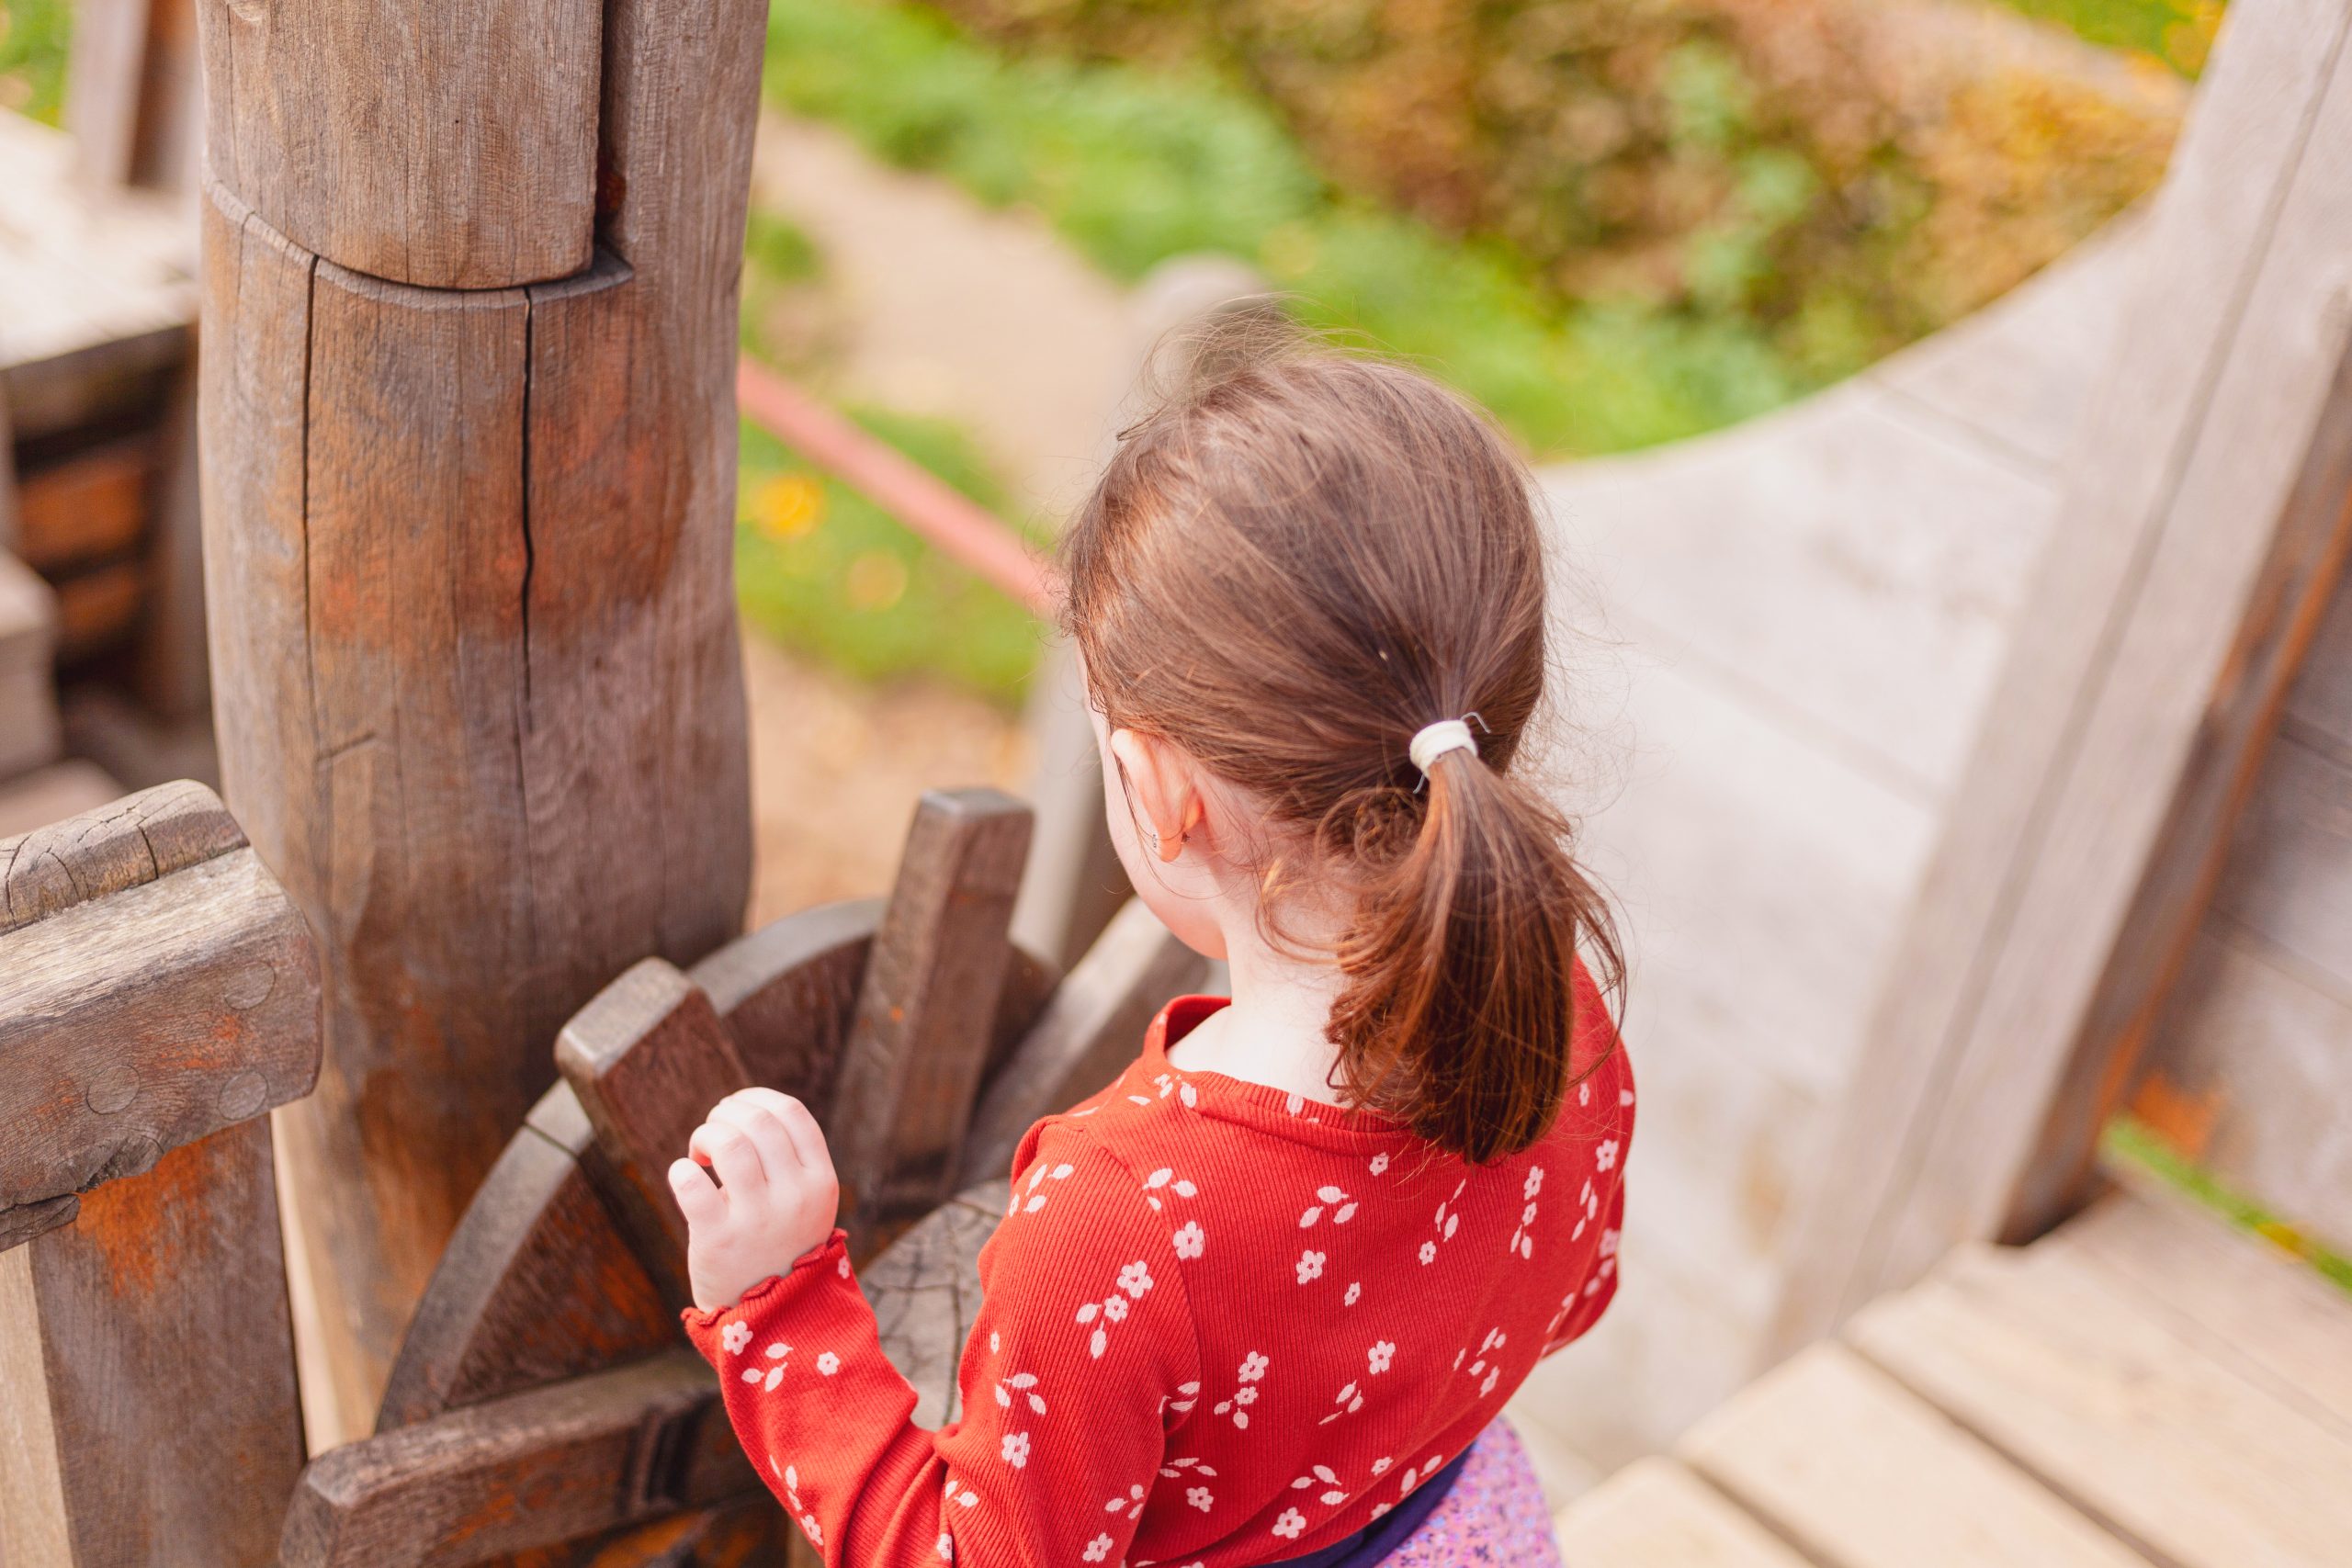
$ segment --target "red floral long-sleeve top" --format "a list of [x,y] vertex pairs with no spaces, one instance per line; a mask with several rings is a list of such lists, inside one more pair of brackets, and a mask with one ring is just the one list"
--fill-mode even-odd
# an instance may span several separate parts
[[1223,999],[1180,998],[1151,1024],[1142,1054],[1108,1089],[1029,1130],[1016,1154],[1011,1209],[978,1259],[985,1300],[960,1361],[961,1419],[934,1433],[912,1425],[915,1392],[885,1358],[837,1232],[829,1245],[720,1313],[687,1312],[689,1336],[719,1371],[729,1416],[748,1453],[830,1564],[867,1568],[955,1562],[981,1568],[1257,1568],[1341,1540],[1385,1513],[1476,1438],[1541,1357],[1589,1329],[1612,1298],[1634,1082],[1597,991],[1580,973],[1577,1064],[1594,1063],[1547,1136],[1517,1156],[1479,1167],[1439,1151],[1397,1124],[1216,1074],[1176,1070],[1165,1050]]

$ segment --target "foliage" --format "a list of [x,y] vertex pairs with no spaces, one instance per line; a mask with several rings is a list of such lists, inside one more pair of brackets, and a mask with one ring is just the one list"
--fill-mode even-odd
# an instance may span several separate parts
[[[1021,72],[1124,67],[1127,83],[1204,71],[1271,110],[1340,192],[1420,218],[1436,234],[1477,243],[1533,285],[1553,316],[1606,301],[1623,322],[1671,323],[1736,362],[1745,353],[1790,389],[1839,377],[1983,304],[2061,253],[2155,182],[2168,150],[2180,95],[2090,60],[2055,62],[2048,51],[1959,49],[1939,29],[1856,0],[936,0],[957,21],[1015,54]],[[1735,385],[1753,385],[1754,367],[1724,364]]]
[[2309,1264],[2339,1287],[2352,1293],[2352,1258],[2346,1258],[2245,1196],[2233,1190],[2173,1146],[2145,1122],[2126,1114],[2109,1122],[2103,1138],[2102,1150],[2110,1159],[2139,1168],[2239,1227],[2258,1235],[2288,1254]]
[[2003,0],[2017,11],[2063,25],[2090,42],[2150,56],[2185,76],[2194,77],[2201,71],[2219,28],[2223,6],[2220,0]]
[[797,110],[843,124],[883,158],[943,173],[990,202],[1032,204],[1106,271],[1128,279],[1178,253],[1217,249],[1253,260],[1319,324],[1358,332],[1394,351],[1419,357],[1480,399],[1539,452],[1612,450],[1691,434],[1761,412],[1820,380],[1743,322],[1623,302],[1565,309],[1501,244],[1449,238],[1427,223],[1333,188],[1259,98],[1197,68],[1153,70],[1005,56],[968,39],[934,14],[854,0],[774,0],[767,74],[770,92]]
[[72,25],[71,0],[0,0],[0,109],[13,110],[53,126],[60,121]]
[[[816,470],[764,431],[743,425],[736,559],[737,593],[746,621],[778,644],[808,653],[856,678],[876,681],[919,673],[938,677],[1009,706],[1018,702],[1043,643],[1043,630],[1027,611],[941,554],[860,494]],[[946,423],[865,410],[857,422],[978,502],[1003,516],[1006,500],[962,432]]]

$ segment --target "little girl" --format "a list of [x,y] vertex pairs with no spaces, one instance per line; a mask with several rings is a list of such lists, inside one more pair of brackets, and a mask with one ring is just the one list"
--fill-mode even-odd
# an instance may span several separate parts
[[797,1100],[755,1089],[720,1103],[669,1174],[691,1228],[689,1334],[718,1370],[741,1441],[830,1564],[1216,1568],[1559,1562],[1527,1461],[1498,1412],[1539,1359],[1589,1329],[1611,1299],[1634,1092],[1585,953],[1612,985],[1620,971],[1605,906],[1567,852],[1567,827],[1514,767],[1545,677],[1544,565],[1526,473],[1491,426],[1422,375],[1287,337],[1204,352],[1190,385],[1130,430],[1066,538],[1067,625],[1085,664],[1117,853],[1142,897],[1182,941],[1230,966],[1233,998],[1171,1001],[1116,1083],[1028,1131],[1014,1158],[1012,1207],[978,1260],[986,1300],[960,1363],[961,1421],[933,1434],[910,1424],[915,1394],[886,1359],[845,1254],[823,1134]]

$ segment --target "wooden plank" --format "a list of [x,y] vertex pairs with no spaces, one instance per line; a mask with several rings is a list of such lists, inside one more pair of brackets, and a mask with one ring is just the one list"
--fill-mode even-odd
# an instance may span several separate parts
[[2020,1563],[2072,1568],[2146,1568],[2145,1561],[1951,1422],[1842,1347],[1832,1344],[1812,1348],[1747,1389],[1702,1422],[1678,1445],[1679,1457],[1783,1535],[1842,1568],[2008,1568]]
[[2340,757],[2291,733],[2282,733],[2271,749],[2239,827],[2213,902],[2215,910],[2328,976],[2352,997],[2352,753]]
[[875,1310],[881,1346],[898,1371],[915,1387],[919,1401],[912,1418],[918,1426],[933,1430],[961,1416],[957,1374],[966,1343],[982,1302],[977,1257],[1003,1216],[1010,1200],[1009,1181],[1001,1179],[965,1190],[915,1224],[859,1271],[860,1289]]
[[2352,1247],[2352,1135],[2344,1109],[2352,1100],[2352,997],[2286,953],[2222,922],[2215,922],[2194,951],[2172,1004],[2155,1028],[2135,1100],[2183,1153],[2209,1166],[2220,1179],[2335,1246]]
[[2143,1185],[2104,1202],[2035,1246],[2037,1250],[2076,1255],[2086,1268],[2112,1277],[2119,1293],[2128,1293],[2216,1360],[2232,1366],[2344,1436],[2352,1437],[2352,1306],[2316,1270],[2170,1194]]
[[[304,1455],[266,1117],[253,1119],[174,1150],[144,1174],[113,1181],[84,1196],[78,1223],[36,1238],[24,1251],[36,1314],[0,1324],[0,1337],[38,1339],[46,1387],[11,1385],[11,1400],[45,1401],[62,1491],[62,1509],[76,1568],[170,1562],[231,1567],[266,1560]],[[15,1513],[14,1480],[0,1479],[0,1512]]]
[[1675,1461],[1661,1457],[1638,1461],[1559,1514],[1555,1526],[1566,1568],[1809,1568],[1809,1562]]
[[687,972],[724,1020],[752,1082],[794,1094],[819,1111],[820,1122],[827,1119],[873,935],[882,917],[883,899],[840,901],[795,912],[724,945]]
[[989,1037],[1012,951],[1006,931],[1030,833],[1028,808],[995,789],[925,793],[911,825],[896,886],[869,957],[828,1134],[842,1185],[842,1215],[855,1250],[872,1247],[892,1222],[916,1217],[946,1197],[961,1167],[962,1147],[990,1044]]
[[183,781],[141,791],[101,810],[56,823],[0,844],[0,935],[104,897],[150,883],[245,847],[245,835],[216,795],[203,786]]
[[2224,1367],[2151,1314],[2134,1290],[2118,1290],[2109,1277],[2063,1251],[1963,1248],[1928,1283],[1865,1309],[1848,1332],[1860,1351],[2155,1560],[2177,1568],[2240,1568],[2250,1562],[2288,1568],[2340,1564],[2352,1530],[2352,1442]]
[[45,573],[132,548],[139,541],[147,515],[147,491],[156,456],[153,438],[142,435],[103,444],[19,476],[18,556]]
[[579,1538],[749,1491],[758,1483],[729,1429],[710,1370],[692,1352],[674,1351],[634,1365],[578,1378],[469,1407],[330,1450],[307,1467],[286,1519],[277,1559],[287,1568],[395,1568],[428,1562],[452,1568]]
[[[24,1240],[13,1213],[151,1168],[165,1152],[308,1093],[320,1062],[318,966],[306,925],[252,851],[241,849],[95,901],[69,908],[0,937],[0,1241]],[[71,1206],[44,1210],[52,1224],[71,1217]],[[0,844],[0,863],[27,840]]]
[[2352,756],[2352,595],[2339,591],[2289,698],[2286,721],[2290,730],[2340,757]]
[[1069,973],[1001,1073],[989,1083],[973,1117],[962,1156],[961,1180],[969,1185],[1005,1175],[1020,1137],[1035,1120],[1075,1103],[1112,1080],[1140,1050],[1143,1032],[1159,1006],[1204,982],[1207,963],[1168,932],[1139,899],[1131,899]]
[[718,1101],[752,1082],[707,995],[666,960],[644,959],[612,982],[562,1028],[556,1043],[556,1060],[595,1133],[595,1157],[582,1161],[645,1265],[678,1308],[690,1303],[684,1264],[688,1228],[667,1183],[668,1166],[684,1154],[693,1132]]
[[377,277],[438,289],[506,288],[582,270],[592,255],[602,9],[589,0],[532,0],[527,4],[465,3],[424,15],[390,2],[292,7],[200,0],[210,174],[302,249]]
[[77,165],[86,179],[101,186],[129,184],[140,118],[150,9],[155,0],[85,0],[75,7],[62,118],[63,127],[74,141]]
[[594,1144],[586,1117],[567,1083],[549,1089],[492,1168],[452,1235],[392,1365],[376,1427],[379,1432],[560,1379],[640,1359],[678,1342],[676,1320],[577,1157]]
[[146,602],[138,632],[135,679],[141,703],[155,716],[185,726],[201,726],[209,741],[209,668],[207,642],[201,547],[201,484],[198,461],[198,377],[192,366],[177,378],[158,431],[155,469],[146,497],[148,529]]
[[[45,583],[6,551],[0,548],[0,776],[11,776],[55,761],[61,744],[51,663],[56,612],[54,596]],[[5,488],[6,474],[0,471],[0,488]]]
[[[1867,1034],[1867,1050],[1805,1208],[1772,1338],[1784,1348],[1815,1337],[1882,1288],[1916,1277],[1956,1238],[1991,1233],[2071,1191],[2101,1063],[2120,1033],[2086,1021],[2136,1023],[2165,976],[2181,905],[2190,904],[2332,573],[2341,536],[2312,447],[2314,412],[2329,404],[2346,346],[2335,299],[2347,197],[2331,173],[2352,137],[2339,55],[2346,13],[2317,0],[2278,0],[2234,15],[2153,212],[2132,306],[2065,469],[2064,528],[2042,563],[1913,915],[1905,924]],[[2126,925],[2150,852],[2167,825],[2185,833],[2139,919]]]

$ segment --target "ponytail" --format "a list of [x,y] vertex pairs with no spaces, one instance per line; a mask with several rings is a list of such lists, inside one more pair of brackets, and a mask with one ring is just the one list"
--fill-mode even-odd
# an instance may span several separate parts
[[[1347,984],[1329,1020],[1338,1055],[1333,1083],[1352,1103],[1405,1122],[1430,1142],[1476,1162],[1510,1156],[1541,1138],[1592,1060],[1579,1061],[1579,1013],[1599,1004],[1578,953],[1614,988],[1623,966],[1604,900],[1570,855],[1570,826],[1511,765],[1542,705],[1548,660],[1544,553],[1526,469],[1490,422],[1433,380],[1402,365],[1329,350],[1261,314],[1192,346],[1190,375],[1130,428],[1063,539],[1065,626],[1082,651],[1091,699],[1110,725],[1163,736],[1258,805],[1271,851],[1261,915],[1278,927],[1275,893],[1307,874],[1349,894],[1335,954]],[[1449,718],[1477,710],[1480,737]]]
[[1574,1059],[1579,1020],[1576,976],[1579,949],[1592,955],[1611,987],[1622,978],[1622,961],[1604,900],[1567,853],[1568,826],[1548,804],[1464,747],[1431,760],[1419,828],[1399,853],[1364,870],[1355,924],[1342,941],[1338,959],[1350,983],[1332,1010],[1329,1033],[1339,1051],[1337,1079],[1353,1102],[1404,1122],[1420,1136],[1476,1164],[1505,1157],[1534,1144],[1549,1130],[1574,1082],[1599,1064]]

